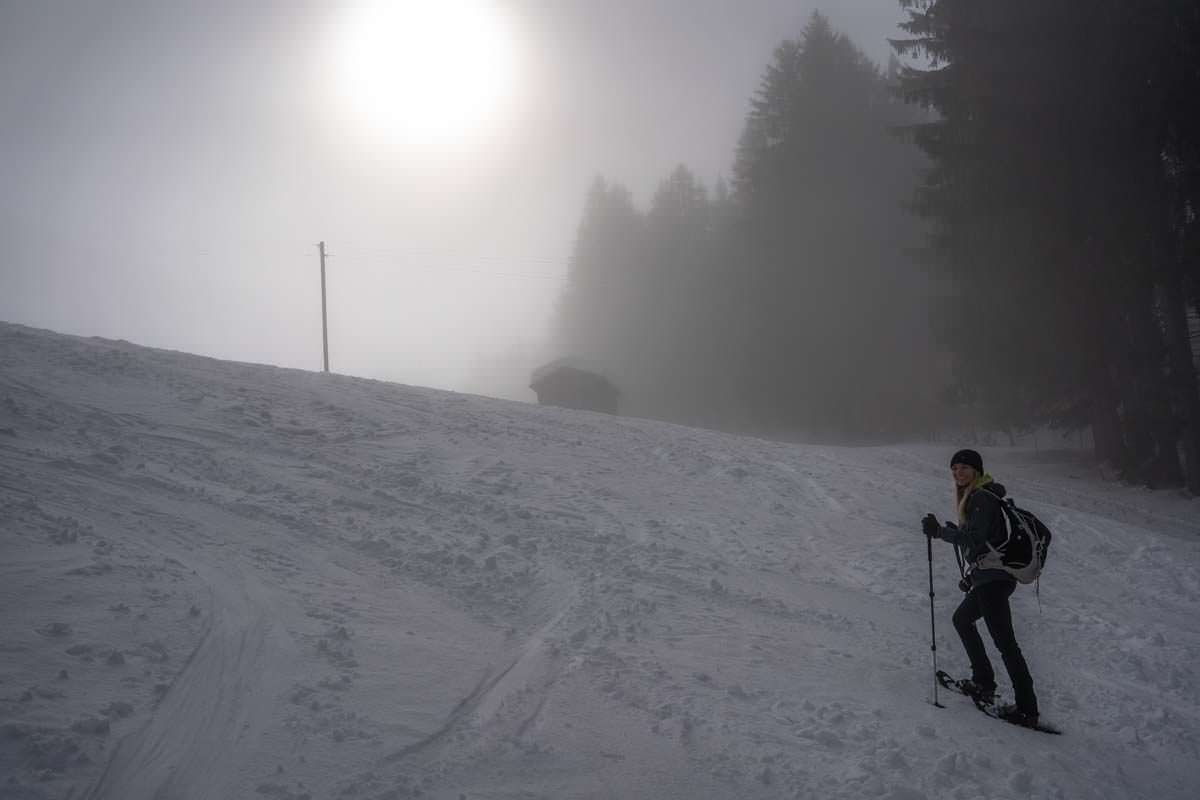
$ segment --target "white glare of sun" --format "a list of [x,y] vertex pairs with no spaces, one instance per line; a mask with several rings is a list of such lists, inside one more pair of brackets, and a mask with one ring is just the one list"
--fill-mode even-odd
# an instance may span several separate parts
[[354,8],[346,18],[336,42],[337,90],[361,122],[404,144],[431,145],[468,137],[494,121],[516,88],[516,54],[511,30],[491,0],[370,0]]

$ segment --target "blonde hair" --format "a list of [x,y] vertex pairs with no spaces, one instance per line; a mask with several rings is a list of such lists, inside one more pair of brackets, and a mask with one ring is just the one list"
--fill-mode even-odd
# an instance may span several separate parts
[[965,486],[960,486],[955,482],[956,502],[960,524],[965,524],[966,520],[966,504],[968,499],[973,491],[992,482],[991,476],[986,473],[981,473],[977,472],[976,477],[971,483]]

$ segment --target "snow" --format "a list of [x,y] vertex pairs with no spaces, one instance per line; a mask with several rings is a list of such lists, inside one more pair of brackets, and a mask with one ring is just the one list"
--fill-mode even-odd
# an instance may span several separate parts
[[[1056,738],[994,722],[944,690],[933,707],[924,512],[952,513],[946,457],[954,444],[846,448],[776,443],[645,421],[206,358],[0,325],[0,798],[890,798],[1192,798],[1200,784],[1200,504],[1174,493],[1141,491],[1109,481],[1079,452],[984,448],[988,469],[1056,533],[1040,595],[1021,587],[1013,599],[1017,634],[1033,672],[1045,720],[1065,731]],[[966,661],[950,625],[958,577],[950,549],[939,543],[934,561],[939,665],[962,676]]]

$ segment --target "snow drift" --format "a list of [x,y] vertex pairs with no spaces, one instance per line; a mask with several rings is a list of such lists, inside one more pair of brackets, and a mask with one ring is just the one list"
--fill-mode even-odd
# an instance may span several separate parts
[[[183,798],[1191,798],[1200,784],[1200,515],[1196,501],[1107,483],[1079,454],[984,448],[988,468],[1055,531],[1055,544],[1039,598],[1026,587],[1013,596],[1017,633],[1033,672],[1045,719],[1066,731],[1054,738],[988,720],[958,696],[932,707],[926,551],[918,520],[925,512],[952,513],[945,447],[838,448],[788,445],[672,426],[335,376],[228,362],[0,324],[0,797]],[[948,547],[934,555],[940,664],[962,674],[966,664],[949,623],[958,576]]]

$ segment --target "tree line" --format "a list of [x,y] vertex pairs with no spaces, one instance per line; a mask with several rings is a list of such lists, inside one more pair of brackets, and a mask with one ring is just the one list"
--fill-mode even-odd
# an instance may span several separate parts
[[1187,0],[977,3],[969,0],[901,0],[907,37],[892,42],[899,57],[882,70],[820,14],[776,49],[746,118],[729,183],[707,188],[683,165],[664,179],[644,213],[623,186],[598,178],[588,194],[555,327],[556,348],[602,366],[620,387],[626,413],[758,434],[881,437],[970,427],[982,430],[1091,429],[1098,457],[1117,465],[1126,479],[1155,486],[1187,484],[1200,494],[1200,393],[1188,315],[1200,305],[1200,4]]
[[898,96],[896,71],[883,72],[820,14],[814,15],[797,39],[780,43],[750,106],[729,180],[709,188],[682,164],[662,181],[645,213],[636,207],[627,188],[600,178],[590,187],[570,263],[570,280],[559,305],[555,337],[558,350],[601,366],[622,390],[622,412],[698,425],[778,436],[827,432],[840,435],[894,433],[929,428],[936,363],[921,302],[928,277],[909,255],[921,242],[922,222],[905,209],[924,157],[892,132],[925,116]]

